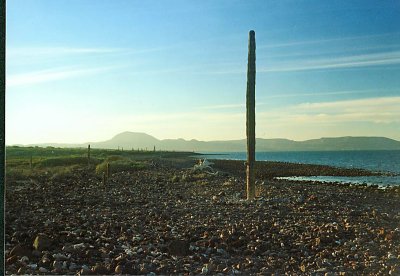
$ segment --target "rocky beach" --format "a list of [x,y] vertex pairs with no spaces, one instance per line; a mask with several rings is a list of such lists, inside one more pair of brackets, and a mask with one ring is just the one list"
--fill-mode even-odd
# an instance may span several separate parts
[[274,179],[273,176],[314,175],[366,175],[375,173],[358,170],[284,163],[260,162],[257,166],[256,201],[246,202],[244,166],[243,162],[216,160],[213,167],[217,174],[192,170],[195,160],[149,160],[149,166],[135,172],[120,172],[113,174],[105,186],[100,177],[85,169],[76,170],[71,177],[48,177],[44,176],[23,181],[6,181],[5,238],[6,274],[79,275],[101,274],[160,275],[224,275],[228,274],[257,275],[285,274],[294,275],[400,275],[400,188],[381,189],[377,187],[349,185],[333,183],[295,182]]

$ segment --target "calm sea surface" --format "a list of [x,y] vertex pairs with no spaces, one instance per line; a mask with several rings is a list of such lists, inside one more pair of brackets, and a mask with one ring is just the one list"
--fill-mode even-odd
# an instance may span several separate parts
[[[289,179],[304,180],[310,179],[324,182],[328,181],[331,182],[333,181],[360,184],[364,183],[369,184],[376,184],[384,186],[389,185],[400,185],[400,151],[342,151],[316,152],[256,152],[256,160],[261,161],[278,161],[294,163],[330,165],[331,166],[349,168],[357,168],[366,169],[372,171],[381,171],[399,174],[396,176],[365,177],[298,177]],[[219,159],[246,160],[246,152],[232,152],[230,153],[207,153],[212,154],[206,157],[210,159]]]

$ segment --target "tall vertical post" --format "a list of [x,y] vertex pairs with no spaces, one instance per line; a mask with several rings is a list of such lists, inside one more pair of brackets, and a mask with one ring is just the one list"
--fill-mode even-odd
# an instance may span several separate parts
[[31,152],[30,159],[30,169],[34,168],[33,167],[33,159],[32,154]]
[[87,156],[88,162],[88,167],[90,167],[90,145],[89,143],[88,148]]
[[256,48],[255,39],[255,33],[252,29],[249,33],[248,52],[247,82],[246,101],[246,123],[247,145],[247,166],[246,170],[247,178],[247,200],[251,200],[255,198],[255,172],[254,168],[255,164],[255,91],[256,69],[255,61],[256,57],[255,52]]

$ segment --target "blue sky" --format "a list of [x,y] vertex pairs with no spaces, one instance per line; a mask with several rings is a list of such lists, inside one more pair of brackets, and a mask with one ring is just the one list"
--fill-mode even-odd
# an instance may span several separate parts
[[245,101],[248,31],[254,29],[256,33],[257,55],[256,114],[256,136],[263,138],[287,138],[297,140],[336,136],[384,136],[400,140],[400,1],[397,1],[346,1],[267,1],[193,1],[141,1],[13,0],[7,2],[6,83],[6,143],[81,142],[106,140],[123,131],[145,132],[158,138],[178,138],[208,140],[240,139],[245,137]]

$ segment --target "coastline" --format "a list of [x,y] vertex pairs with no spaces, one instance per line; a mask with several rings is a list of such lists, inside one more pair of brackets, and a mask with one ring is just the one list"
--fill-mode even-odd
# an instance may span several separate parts
[[[275,174],[327,172],[362,174],[367,172],[355,170],[350,171],[324,166],[267,163],[260,166],[269,170],[258,169],[257,200],[250,202],[245,201],[245,179],[239,166],[243,165],[243,161],[218,161],[212,167],[222,171],[217,176],[189,170],[197,160],[186,158],[175,160],[151,159],[151,167],[135,172],[120,172],[113,174],[108,184],[103,186],[100,178],[87,170],[78,170],[71,176],[64,178],[41,178],[17,187],[14,183],[6,183],[6,242],[7,273],[28,274],[133,274],[206,274],[210,275],[240,273],[250,275],[274,273],[305,274],[316,273],[377,274],[400,273],[400,230],[399,189],[380,190],[374,187],[352,186],[330,183],[297,182],[273,179]],[[33,241],[43,233],[43,248],[33,248]],[[29,255],[27,260],[23,258],[23,254]]]

